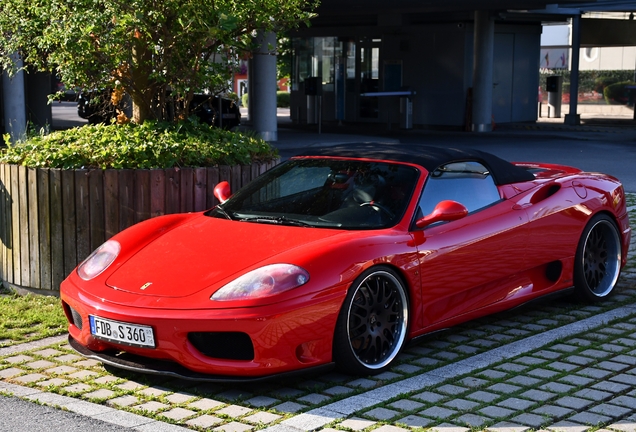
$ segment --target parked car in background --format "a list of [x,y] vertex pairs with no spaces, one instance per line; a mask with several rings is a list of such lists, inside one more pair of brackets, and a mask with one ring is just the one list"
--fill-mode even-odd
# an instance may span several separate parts
[[[190,110],[191,114],[197,116],[201,122],[226,129],[231,129],[240,125],[241,116],[238,104],[227,98],[202,94],[195,94],[190,106]],[[78,114],[80,117],[88,120],[89,124],[106,123],[117,116],[116,107],[110,102],[111,98],[111,90],[103,90],[101,91],[84,91],[79,94],[78,99]],[[120,106],[120,110],[126,110],[126,106]]]
[[226,129],[232,129],[240,124],[241,116],[240,109],[237,103],[230,99],[217,96],[213,96],[202,94],[195,94],[191,103],[191,112],[198,117],[200,121],[209,124]]
[[114,105],[110,101],[111,90],[105,90],[101,91],[81,91],[77,97],[77,106],[79,118],[80,117],[87,120],[89,124],[107,123],[112,119],[116,118],[117,113]]
[[51,90],[52,94],[56,95],[55,101],[75,102],[77,100],[78,94],[75,88],[69,88],[61,81],[57,75],[53,74],[51,76]]

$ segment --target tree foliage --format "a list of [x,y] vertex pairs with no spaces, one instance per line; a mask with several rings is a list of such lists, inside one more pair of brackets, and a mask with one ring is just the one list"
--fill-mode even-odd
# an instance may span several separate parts
[[284,35],[279,37],[277,43],[277,79],[288,78],[291,76],[292,66],[292,55],[293,49],[290,36]]
[[14,67],[10,55],[20,53],[26,67],[56,73],[67,86],[88,89],[110,88],[127,93],[133,100],[133,121],[140,122],[149,119],[182,119],[188,111],[188,106],[194,92],[208,91],[215,94],[226,89],[237,55],[253,50],[253,37],[256,31],[283,31],[307,22],[319,0],[15,0],[1,0],[0,5],[0,65],[10,71]]

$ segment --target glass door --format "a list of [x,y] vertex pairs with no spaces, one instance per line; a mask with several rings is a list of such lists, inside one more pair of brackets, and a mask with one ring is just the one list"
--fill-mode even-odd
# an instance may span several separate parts
[[359,117],[362,119],[377,119],[378,115],[379,101],[378,97],[368,95],[379,91],[379,66],[381,38],[361,38],[358,45],[359,49],[358,54],[358,74],[360,94],[359,105]]

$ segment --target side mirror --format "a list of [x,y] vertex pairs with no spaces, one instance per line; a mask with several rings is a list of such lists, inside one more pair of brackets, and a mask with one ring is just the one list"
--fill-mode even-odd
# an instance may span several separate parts
[[467,208],[463,205],[455,201],[449,200],[445,200],[437,204],[432,213],[416,221],[415,225],[419,228],[423,228],[434,223],[442,221],[452,221],[460,219],[464,217],[468,214]]
[[214,196],[222,203],[224,203],[231,195],[231,189],[229,184],[227,181],[223,181],[221,182],[215,186],[214,191]]

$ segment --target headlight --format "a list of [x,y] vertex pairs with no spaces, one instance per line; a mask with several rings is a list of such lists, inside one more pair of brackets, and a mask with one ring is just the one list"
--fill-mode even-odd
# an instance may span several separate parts
[[221,288],[211,296],[211,300],[222,301],[262,298],[272,296],[287,291],[305,284],[309,281],[309,273],[305,270],[297,266],[288,264],[273,264],[249,272],[226,285]]
[[121,248],[119,243],[114,240],[108,240],[94,251],[78,266],[77,273],[82,279],[87,281],[96,277],[109,267],[119,254]]

